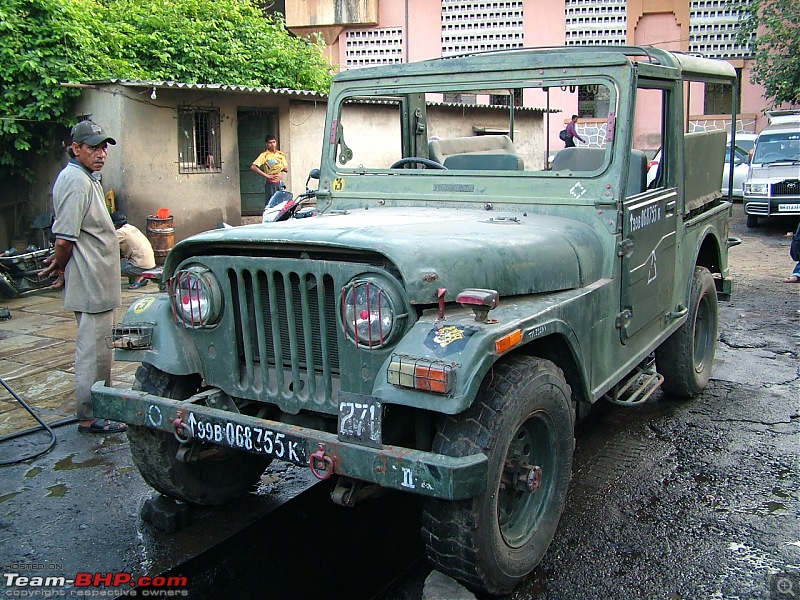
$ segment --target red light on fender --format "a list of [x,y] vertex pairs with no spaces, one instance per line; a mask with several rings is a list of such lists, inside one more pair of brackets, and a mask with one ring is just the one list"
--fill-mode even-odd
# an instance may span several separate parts
[[434,365],[429,366],[419,365],[415,369],[415,388],[419,390],[427,391],[444,394],[449,390],[449,386],[448,377],[450,370]]
[[495,345],[496,352],[499,354],[503,353],[517,345],[522,341],[522,332],[520,328],[496,340]]

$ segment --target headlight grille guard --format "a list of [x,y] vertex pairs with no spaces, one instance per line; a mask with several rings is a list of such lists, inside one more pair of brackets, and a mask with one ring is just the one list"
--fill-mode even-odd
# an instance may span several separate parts
[[[165,283],[165,288],[169,298],[175,322],[189,329],[199,329],[210,328],[215,325],[219,311],[217,307],[211,305],[215,302],[214,293],[211,283],[203,276],[205,272],[212,273],[204,267],[193,265],[189,267],[177,270]],[[188,311],[189,319],[184,318],[179,312],[176,293],[185,288],[189,292],[186,297],[189,303]],[[203,317],[200,292],[204,288],[207,305],[207,316]]]

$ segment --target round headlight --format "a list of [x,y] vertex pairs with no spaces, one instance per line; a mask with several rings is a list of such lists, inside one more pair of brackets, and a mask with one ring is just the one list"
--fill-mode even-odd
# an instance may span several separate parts
[[170,282],[172,303],[177,317],[188,327],[206,327],[216,323],[221,313],[222,299],[219,282],[209,269],[199,266],[191,266],[191,267],[177,271]]
[[390,284],[377,278],[370,278],[355,279],[342,289],[341,319],[347,336],[359,346],[373,349],[383,347],[392,341],[400,329],[400,323],[406,316],[402,311],[402,302]]

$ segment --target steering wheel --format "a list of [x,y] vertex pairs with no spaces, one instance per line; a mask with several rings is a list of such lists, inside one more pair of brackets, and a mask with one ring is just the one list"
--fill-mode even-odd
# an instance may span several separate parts
[[406,157],[398,160],[391,165],[389,169],[395,169],[408,164],[421,164],[429,168],[443,170],[449,170],[444,165],[432,160],[420,157]]
[[760,157],[759,162],[762,163],[777,161],[782,160],[782,155],[778,152],[772,152],[764,155],[765,156]]

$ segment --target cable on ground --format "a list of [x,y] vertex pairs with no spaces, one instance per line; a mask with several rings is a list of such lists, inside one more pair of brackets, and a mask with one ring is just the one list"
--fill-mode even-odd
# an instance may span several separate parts
[[[11,460],[0,461],[0,466],[5,466],[25,461],[42,455],[50,451],[56,444],[57,439],[55,434],[51,427],[43,421],[25,401],[0,377],[0,383],[34,418],[49,434],[51,438],[49,445],[44,449],[31,455]],[[25,434],[40,430],[40,427],[35,429],[17,433],[2,438],[2,441],[15,438]]]

